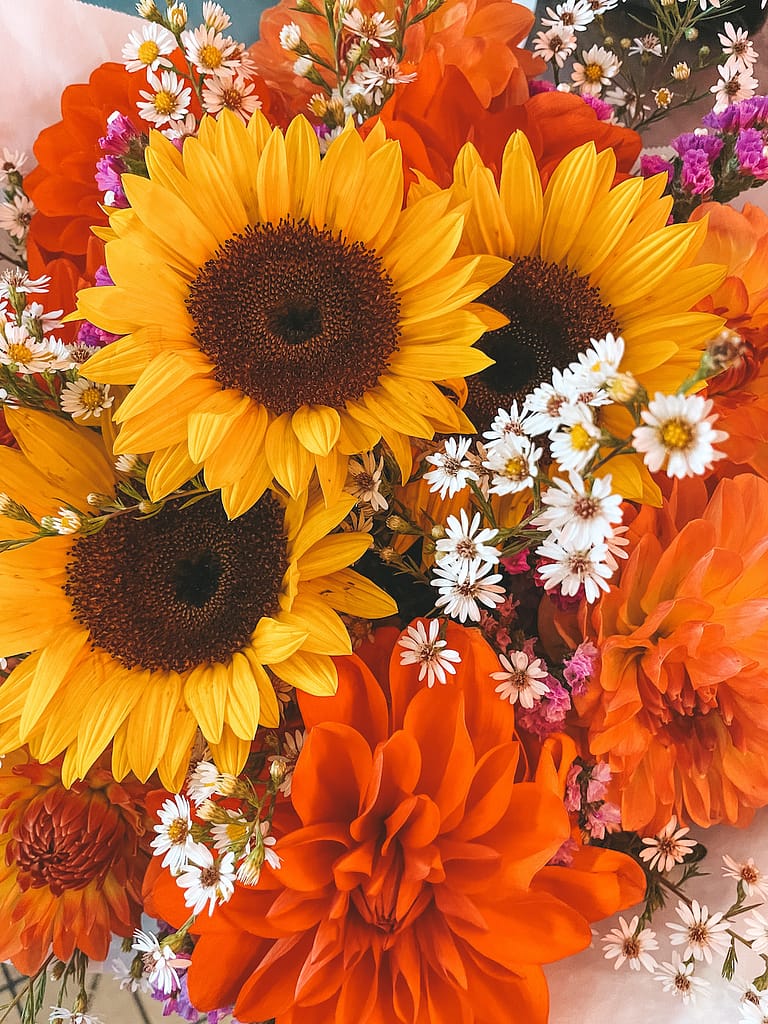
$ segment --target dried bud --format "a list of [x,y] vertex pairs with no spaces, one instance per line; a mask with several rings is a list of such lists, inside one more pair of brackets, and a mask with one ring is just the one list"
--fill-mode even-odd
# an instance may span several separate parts
[[606,390],[614,402],[618,404],[627,404],[636,399],[639,393],[640,386],[634,375],[629,372],[618,373],[618,374],[605,384]]
[[675,80],[682,81],[687,80],[690,76],[691,73],[689,65],[685,62],[680,62],[675,64],[672,70],[672,75]]
[[620,40],[620,47],[625,50],[628,50],[632,45],[632,40],[626,37],[625,37]]
[[320,119],[324,118],[328,110],[328,103],[326,98],[323,94],[317,93],[310,97],[308,104],[308,108],[313,115]]
[[406,532],[410,527],[408,522],[400,516],[395,514],[393,514],[387,517],[386,522],[387,527],[394,532]]
[[179,3],[170,8],[167,13],[168,21],[172,31],[179,32],[183,30],[186,26],[188,18],[187,9],[185,3]]
[[276,786],[280,785],[285,777],[287,766],[286,761],[280,757],[275,757],[270,764],[270,776],[273,782]]
[[398,557],[396,550],[394,548],[387,546],[379,550],[379,556],[382,562],[389,564],[395,561]]
[[92,492],[87,495],[87,502],[90,507],[101,508],[111,505],[114,499],[108,495],[96,492]]
[[745,347],[743,336],[725,326],[718,335],[709,342],[704,357],[705,368],[708,376],[722,372],[737,363],[743,355]]
[[435,524],[430,531],[430,535],[433,540],[438,540],[442,539],[446,537],[446,532],[445,527],[441,524]]
[[702,60],[708,58],[711,53],[710,47],[706,45],[702,45],[698,52],[699,56]]
[[699,34],[698,30],[695,26],[691,26],[686,28],[684,33],[686,40],[690,42],[694,41],[699,38]]

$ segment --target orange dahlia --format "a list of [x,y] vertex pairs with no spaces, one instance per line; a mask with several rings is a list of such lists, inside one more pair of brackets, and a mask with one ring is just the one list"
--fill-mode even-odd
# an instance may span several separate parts
[[723,821],[740,826],[747,825],[755,809],[768,803],[768,535],[762,512],[768,505],[768,482],[751,474],[721,481],[710,499],[701,479],[676,483],[662,509],[643,508],[630,527],[631,550],[611,589],[591,613],[588,627],[602,654],[602,668],[577,706],[584,723],[588,724],[590,750],[609,761],[621,789],[622,822],[626,828],[650,832],[664,825],[673,813],[705,826]]
[[717,426],[727,432],[730,438],[720,446],[728,454],[728,461],[717,464],[716,475],[732,475],[746,466],[768,479],[768,216],[757,207],[747,204],[741,212],[717,203],[705,203],[694,211],[691,221],[709,216],[708,234],[696,262],[713,261],[727,265],[727,276],[723,284],[701,302],[698,308],[725,318],[725,329],[710,345],[711,356],[726,367],[725,371],[709,382],[707,395],[714,400],[714,409],[719,417]]
[[[379,629],[374,643],[362,646],[374,670],[354,655],[339,660],[339,690],[333,698],[301,700],[301,711],[309,731],[292,779],[292,807],[273,821],[281,868],[265,869],[257,888],[236,887],[233,899],[193,924],[200,935],[189,972],[190,999],[202,1010],[232,1004],[239,1020],[277,1019],[278,1024],[319,1024],[333,1019],[363,1024],[431,1024],[435,1022],[545,1024],[549,998],[541,965],[587,946],[591,933],[583,912],[531,883],[569,835],[569,822],[555,781],[543,770],[541,781],[516,782],[520,748],[512,738],[515,712],[495,694],[489,675],[497,666],[496,656],[477,631],[448,622],[444,639],[462,657],[454,677],[432,688],[419,681],[419,664],[402,665],[397,629]],[[187,917],[174,882],[167,873],[155,882],[153,911],[180,924]],[[620,885],[619,906],[639,896],[637,887]]]
[[134,783],[116,783],[108,771],[95,765],[84,779],[68,789],[61,783],[60,760],[42,766],[20,754],[15,765],[9,764],[0,769],[0,960],[11,960],[20,973],[34,975],[51,953],[66,963],[76,948],[98,962],[106,959],[112,935],[129,936],[141,919],[141,879],[148,859],[139,843],[146,830],[141,805],[142,788]]

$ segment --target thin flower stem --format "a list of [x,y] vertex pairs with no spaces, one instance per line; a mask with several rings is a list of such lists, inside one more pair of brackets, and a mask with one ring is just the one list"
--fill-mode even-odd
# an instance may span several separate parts
[[49,965],[55,958],[55,954],[50,954],[49,956],[34,976],[29,979],[27,984],[11,1002],[0,1008],[4,1011],[2,1017],[0,1017],[0,1024],[6,1020],[12,1009],[19,1005],[32,989],[36,981],[46,972]]

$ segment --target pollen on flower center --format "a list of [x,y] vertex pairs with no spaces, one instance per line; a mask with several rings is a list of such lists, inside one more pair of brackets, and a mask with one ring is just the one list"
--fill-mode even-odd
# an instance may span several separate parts
[[215,867],[203,867],[200,872],[200,885],[204,888],[209,888],[215,886],[219,881],[220,877],[219,870]]
[[168,840],[175,845],[184,843],[189,833],[189,827],[187,821],[181,818],[177,818],[170,823],[167,829]]
[[98,387],[91,386],[82,391],[80,398],[80,402],[88,411],[92,411],[96,409],[100,409],[103,405],[104,396],[102,389]]
[[18,364],[25,364],[33,358],[33,353],[27,345],[20,343],[10,343],[7,349],[8,357],[11,362]]
[[159,48],[155,40],[147,39],[140,44],[137,51],[137,56],[138,60],[147,65],[151,65],[157,58],[160,54]]
[[679,973],[675,977],[674,982],[675,988],[682,993],[688,992],[691,988],[691,983],[689,977]]
[[127,516],[110,519],[99,533],[79,538],[71,547],[65,589],[72,603],[73,617],[89,629],[92,646],[102,648],[128,668],[183,672],[201,663],[228,662],[232,654],[247,644],[260,618],[276,613],[287,562],[283,507],[269,492],[250,510],[236,520],[228,520],[218,500],[202,501],[182,511],[169,506],[151,518],[136,521]]
[[590,449],[595,443],[594,439],[582,425],[577,423],[570,429],[570,443],[573,448],[578,451],[585,451]]
[[631,936],[625,940],[622,946],[622,954],[629,959],[638,957],[641,951],[640,944],[635,936]]
[[222,55],[221,51],[218,47],[211,44],[208,44],[201,47],[198,54],[198,63],[207,68],[214,69],[220,67],[222,63]]
[[194,338],[215,366],[214,375],[224,387],[235,388],[264,405],[273,414],[292,412],[306,404],[321,404],[338,408],[372,388],[386,369],[399,340],[399,300],[378,256],[361,243],[347,242],[340,235],[313,227],[304,221],[283,220],[276,224],[260,224],[230,238],[202,268],[190,287],[187,305],[194,322]]
[[504,468],[504,475],[513,480],[524,480],[529,474],[529,469],[527,460],[522,455],[515,455],[506,461]]
[[665,422],[660,429],[660,433],[663,444],[670,449],[687,449],[691,444],[693,440],[693,431],[690,425],[685,421],[676,417]]
[[178,103],[177,97],[172,93],[165,90],[160,90],[153,98],[152,103],[156,110],[159,114],[168,115],[175,111]]
[[595,83],[601,81],[603,72],[602,67],[598,64],[592,63],[585,66],[584,71],[584,75],[588,82]]
[[578,499],[573,503],[572,508],[573,513],[577,516],[584,519],[590,519],[599,513],[601,507],[600,503],[591,497],[586,496]]
[[493,366],[468,379],[468,397],[465,410],[479,430],[489,426],[500,407],[507,407],[515,400],[521,402],[529,391],[551,377],[553,367],[563,367],[572,362],[588,343],[588,339],[605,337],[607,333],[620,334],[621,330],[612,308],[603,301],[599,291],[577,272],[537,257],[524,257],[513,262],[507,275],[497,284],[483,294],[480,300],[510,318],[508,325],[483,335],[476,346],[496,361]]

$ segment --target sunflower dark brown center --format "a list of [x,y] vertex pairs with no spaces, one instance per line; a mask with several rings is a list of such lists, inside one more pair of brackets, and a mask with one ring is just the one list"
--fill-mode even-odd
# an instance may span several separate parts
[[620,334],[620,327],[612,307],[604,303],[598,290],[576,272],[536,257],[525,257],[514,262],[506,276],[479,299],[509,317],[509,325],[484,334],[477,346],[495,360],[495,364],[468,380],[468,398],[465,410],[480,431],[486,429],[501,408],[508,408],[515,399],[520,403],[528,392],[551,377],[553,368],[565,368],[588,344],[590,338],[603,338],[609,332]]
[[386,369],[399,341],[399,299],[378,255],[361,243],[344,241],[341,236],[316,228],[303,221],[287,220],[247,227],[244,233],[232,236],[202,268],[191,285],[186,304],[194,322],[193,334],[201,349],[215,365],[214,376],[224,387],[238,389],[277,415],[294,411],[305,404],[321,404],[338,408],[372,388]]
[[74,618],[89,629],[93,648],[100,647],[127,667],[182,672],[200,664],[228,661],[232,654],[246,645],[261,616],[275,614],[287,560],[283,509],[277,499],[267,493],[249,512],[230,522],[216,499],[207,499],[182,510],[167,506],[153,518],[137,520],[127,516],[110,519],[99,533],[76,540],[71,550],[66,591],[72,602]]

